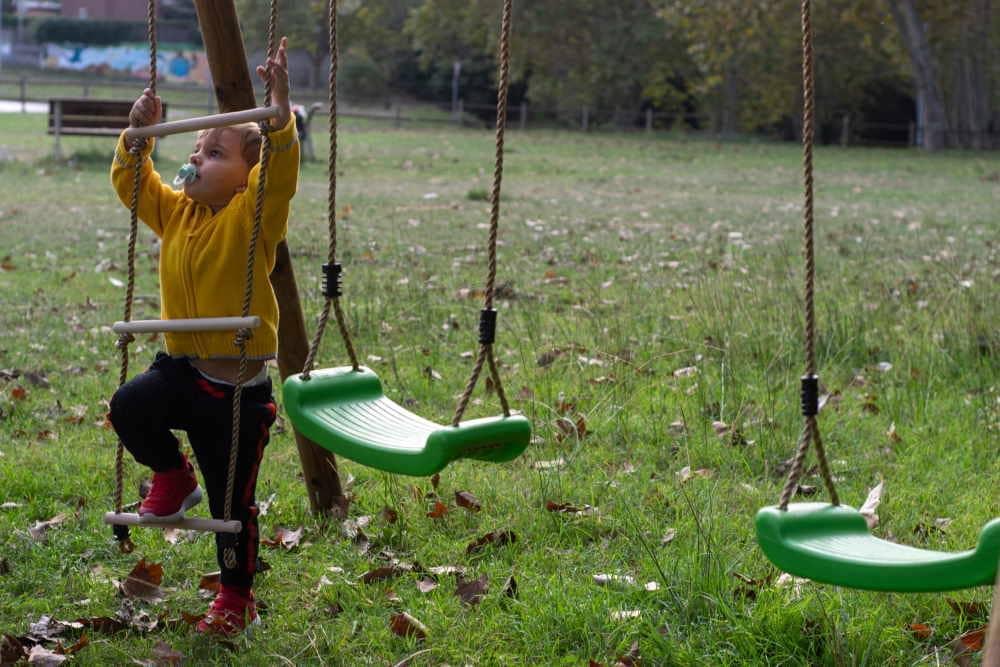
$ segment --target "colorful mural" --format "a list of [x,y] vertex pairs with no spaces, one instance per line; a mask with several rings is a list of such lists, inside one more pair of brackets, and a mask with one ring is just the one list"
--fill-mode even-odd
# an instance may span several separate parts
[[[129,73],[138,78],[149,78],[149,54],[147,45],[130,45],[99,47],[85,46],[78,47],[47,43],[44,65],[49,68],[102,72],[110,70]],[[159,75],[168,81],[191,82],[205,84],[211,80],[207,59],[203,50],[170,47],[166,48],[158,48],[157,69]]]

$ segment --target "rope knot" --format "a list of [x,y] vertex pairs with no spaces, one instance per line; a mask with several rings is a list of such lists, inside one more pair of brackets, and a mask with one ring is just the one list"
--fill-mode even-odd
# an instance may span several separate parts
[[237,346],[242,348],[244,346],[252,339],[253,333],[251,329],[247,328],[242,328],[237,330],[236,334],[234,338],[234,342]]
[[125,350],[135,339],[134,335],[130,333],[126,332],[119,335],[116,342],[116,348],[120,350]]

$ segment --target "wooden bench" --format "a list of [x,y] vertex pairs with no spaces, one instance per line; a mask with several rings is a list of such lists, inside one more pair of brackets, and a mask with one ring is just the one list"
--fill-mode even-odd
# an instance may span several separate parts
[[[48,125],[47,133],[55,136],[54,157],[61,158],[60,137],[64,135],[118,137],[122,131],[129,126],[129,115],[134,101],[129,101],[83,98],[54,98],[49,100]],[[163,103],[163,119],[166,119],[167,105]]]

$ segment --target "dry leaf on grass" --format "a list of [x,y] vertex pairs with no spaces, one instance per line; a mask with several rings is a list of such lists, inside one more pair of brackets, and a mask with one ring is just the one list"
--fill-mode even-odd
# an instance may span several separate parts
[[46,539],[47,533],[50,529],[63,523],[67,517],[63,512],[48,520],[36,522],[28,531],[33,539],[40,542]]
[[570,514],[577,514],[585,516],[591,516],[599,514],[599,509],[595,507],[585,504],[581,506],[576,506],[569,503],[556,503],[553,501],[547,501],[546,506],[546,510],[550,512]]
[[262,539],[261,543],[269,547],[274,548],[280,547],[289,550],[299,546],[304,530],[301,526],[294,530],[278,526],[275,531],[274,537],[267,539]]
[[163,575],[163,566],[158,563],[147,563],[144,558],[140,560],[120,585],[120,590],[125,596],[153,603],[161,602],[166,597],[160,586]]
[[470,605],[474,605],[479,603],[485,595],[488,589],[488,578],[486,574],[482,574],[479,578],[468,581],[464,581],[459,578],[455,593],[463,603]]
[[425,639],[429,631],[426,626],[414,617],[405,612],[401,612],[392,616],[390,620],[390,628],[393,633],[397,635],[406,637],[413,636],[420,640]]
[[412,567],[407,567],[401,564],[393,564],[386,566],[378,567],[367,572],[359,578],[362,583],[368,584],[389,579],[414,570]]
[[678,480],[682,483],[684,483],[695,477],[710,478],[714,476],[714,471],[706,468],[702,468],[694,470],[689,466],[686,466],[676,473]]
[[444,517],[448,513],[449,509],[447,505],[439,500],[436,500],[432,509],[426,513],[426,516],[430,518],[437,519]]
[[877,513],[877,509],[880,504],[883,490],[883,482],[880,481],[878,485],[871,489],[865,502],[859,510],[860,514],[865,517],[869,530],[873,529],[878,525],[879,521]]
[[455,494],[456,504],[474,513],[481,511],[481,503],[471,492],[465,491],[456,491]]
[[424,576],[417,581],[417,588],[422,593],[427,593],[438,587],[438,582],[430,576]]
[[515,533],[510,530],[498,530],[489,533],[468,545],[466,551],[467,555],[480,552],[488,546],[492,545],[498,547],[514,543],[517,539]]
[[40,645],[34,645],[28,653],[27,662],[32,665],[39,665],[43,667],[52,667],[62,664],[68,660],[67,656],[56,653]]
[[562,468],[566,465],[566,460],[561,457],[557,459],[548,461],[536,461],[529,466],[535,470],[550,470]]

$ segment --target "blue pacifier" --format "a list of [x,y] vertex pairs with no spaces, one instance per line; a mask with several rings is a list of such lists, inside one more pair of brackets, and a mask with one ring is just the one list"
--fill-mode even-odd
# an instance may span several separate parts
[[198,177],[198,171],[196,165],[188,163],[181,167],[173,180],[173,185],[176,187],[180,187],[186,184],[191,183]]

